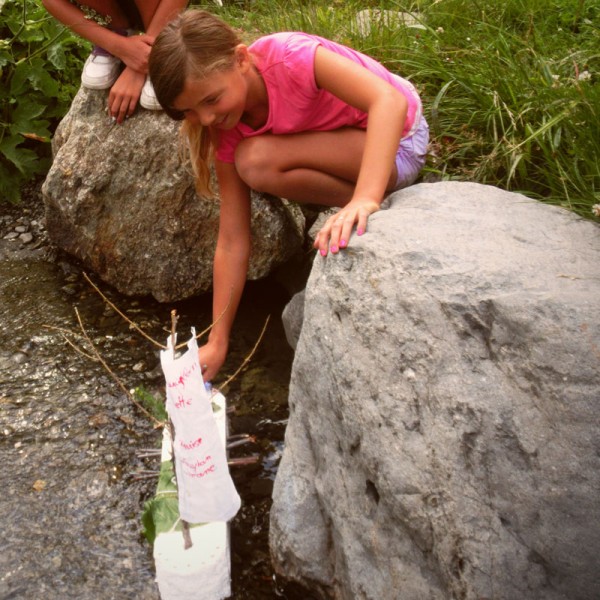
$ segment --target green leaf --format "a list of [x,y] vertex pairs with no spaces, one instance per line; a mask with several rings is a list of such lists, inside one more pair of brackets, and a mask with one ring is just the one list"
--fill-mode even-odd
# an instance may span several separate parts
[[2,157],[0,157],[0,201],[7,201],[14,204],[18,203],[20,199],[20,189],[23,182],[24,178],[19,172],[8,168],[3,163]]
[[10,94],[14,99],[26,91],[30,70],[29,65],[25,62],[17,64],[13,72],[12,80],[11,81]]
[[27,82],[34,89],[41,92],[47,97],[54,97],[58,96],[59,92],[58,84],[49,74],[46,70],[47,65],[43,59],[37,58],[28,63],[25,61],[18,63],[15,69],[11,84],[11,94],[15,97],[30,92],[27,88]]
[[39,22],[28,20],[26,23],[24,28],[20,31],[19,36],[19,41],[22,43],[27,43],[29,44],[43,42],[44,38],[45,38],[44,33]]
[[67,60],[63,45],[62,43],[58,42],[51,45],[48,50],[48,59],[57,70],[64,70],[67,64]]
[[9,127],[9,130],[12,135],[23,135],[29,137],[36,136],[44,138],[52,137],[48,128],[50,121],[36,118],[47,111],[47,106],[31,99],[25,98],[20,100],[10,114],[12,122]]
[[31,61],[31,69],[28,78],[33,88],[42,92],[47,97],[55,97],[58,95],[59,91],[57,82],[51,77],[47,70],[47,62],[40,58],[37,58]]
[[21,148],[17,147],[23,140],[22,136],[13,135],[5,138],[0,143],[0,153],[18,169],[24,176],[31,176],[39,170],[39,159],[36,153],[26,148]]
[[0,50],[0,68],[4,67],[12,62],[12,56],[8,49],[2,48]]
[[27,128],[26,124],[41,115],[45,111],[45,106],[27,98],[20,99],[20,100],[12,112],[12,120],[15,125],[23,126],[26,130]]

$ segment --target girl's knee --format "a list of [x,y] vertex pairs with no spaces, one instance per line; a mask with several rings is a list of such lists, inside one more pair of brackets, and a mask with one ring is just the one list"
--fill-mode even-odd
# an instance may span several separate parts
[[272,164],[269,158],[268,144],[260,136],[243,139],[238,145],[235,152],[235,163],[236,169],[242,180],[254,190],[264,192],[269,191],[266,189],[272,170]]

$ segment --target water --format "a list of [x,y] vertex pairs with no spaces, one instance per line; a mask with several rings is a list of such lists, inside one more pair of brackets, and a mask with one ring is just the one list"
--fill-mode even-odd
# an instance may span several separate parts
[[[157,458],[139,458],[140,449],[159,446],[161,433],[131,402],[104,366],[74,349],[65,339],[90,355],[90,348],[81,335],[74,308],[78,309],[87,334],[115,377],[128,389],[139,386],[162,398],[163,384],[157,348],[130,328],[83,279],[79,267],[65,256],[49,263],[43,251],[14,251],[19,242],[0,240],[0,487],[3,493],[0,502],[0,599],[158,599],[150,547],[143,537],[140,518],[144,500],[154,494],[155,480],[135,477],[140,471],[158,469]],[[258,454],[261,460],[256,465],[233,468],[232,473],[244,505],[232,523],[232,551],[233,599],[311,598],[307,591],[275,579],[268,554],[268,515],[272,485],[281,453],[287,415],[287,389],[293,355],[286,341],[279,316],[289,297],[272,279],[248,285],[241,306],[223,378],[236,370],[254,346],[268,314],[272,315],[266,336],[249,364],[224,392],[235,411],[230,420],[230,433],[252,433],[256,442],[231,451],[231,457]],[[170,311],[174,307],[180,316],[178,329],[183,340],[192,324],[200,331],[210,322],[210,297],[201,297],[167,307],[147,299],[128,299],[101,285],[108,298],[155,339],[164,342],[170,326]]]

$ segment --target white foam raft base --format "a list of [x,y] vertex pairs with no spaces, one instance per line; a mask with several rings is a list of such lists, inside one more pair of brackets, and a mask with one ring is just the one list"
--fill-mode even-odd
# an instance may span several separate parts
[[[156,579],[162,600],[220,600],[231,597],[230,537],[228,522],[213,522],[189,528],[192,544],[189,549],[184,549],[184,541],[181,530],[158,534],[154,542],[154,557],[156,572]],[[214,391],[211,400],[221,409],[213,413],[215,418],[222,443],[226,445],[227,435],[226,400],[221,393]],[[161,461],[171,460],[172,447],[170,434],[166,426],[163,431],[162,452]]]

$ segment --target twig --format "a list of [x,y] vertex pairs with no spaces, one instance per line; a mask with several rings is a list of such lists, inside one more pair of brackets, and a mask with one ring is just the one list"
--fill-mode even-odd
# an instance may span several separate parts
[[233,434],[228,436],[227,439],[227,443],[242,439],[255,438],[249,434],[243,433],[241,434]]
[[[209,326],[195,336],[197,340],[199,339],[209,332],[221,319],[225,313],[228,309],[231,302],[232,292],[230,290],[230,296],[227,304],[221,313],[216,320],[212,322]],[[179,349],[187,345],[187,342],[183,342],[174,348]]]
[[255,443],[257,439],[253,436],[246,436],[248,437],[244,438],[233,441],[227,443],[226,448],[228,450],[244,445],[248,443]]
[[193,543],[191,537],[189,523],[183,519],[181,520],[182,528],[182,532],[184,540],[184,549],[188,549],[193,546]]
[[69,345],[78,353],[86,358],[95,362],[97,362],[97,358],[87,353],[75,344],[68,338],[67,334],[76,337],[81,338],[82,336],[73,331],[66,329],[54,326],[44,324],[42,327],[59,332],[65,342]]
[[150,336],[143,331],[137,324],[130,319],[121,311],[117,308],[115,304],[111,302],[91,280],[85,272],[83,272],[83,275],[86,280],[111,308],[125,320],[129,323],[130,326],[134,328],[137,332],[156,346],[162,349],[166,349],[166,346],[155,340]]
[[260,461],[260,455],[255,454],[253,455],[244,457],[234,458],[228,460],[228,466],[243,466],[248,465],[255,464]]
[[65,342],[72,347],[73,351],[74,350],[81,355],[88,359],[93,361],[97,361],[97,358],[87,353],[80,348],[75,344],[67,337],[65,333],[61,333],[62,336]]
[[173,352],[173,358],[175,358],[176,344],[175,345],[176,337],[176,331],[177,323],[179,318],[175,309],[171,309],[171,345]]
[[243,362],[233,375],[228,378],[224,383],[217,386],[220,388],[224,388],[238,375],[251,359],[255,352],[263,337],[270,319],[270,314],[266,320],[262,330],[258,339],[256,343],[248,356],[244,360]]
[[156,427],[162,427],[164,424],[156,418],[138,402],[121,381],[114,373],[98,352],[83,325],[78,309],[75,306],[74,310],[81,330],[84,337],[91,347],[97,360],[98,360],[121,389],[130,399],[136,406],[140,410],[149,418],[154,422]]
[[136,455],[140,459],[153,458],[157,458],[161,457],[162,453],[160,449],[158,451],[154,452],[140,452]]
[[[158,347],[164,350],[166,346],[155,340],[141,329],[138,325],[123,313],[115,304],[111,302],[93,282],[84,271],[83,275],[86,280],[92,287],[112,309],[124,319],[134,329],[153,344]],[[199,339],[210,331],[214,325],[218,323],[229,307],[231,300],[231,294],[227,305],[217,319],[213,322],[205,329],[196,335],[196,339]],[[183,342],[173,348],[176,350],[186,346],[188,342]]]

